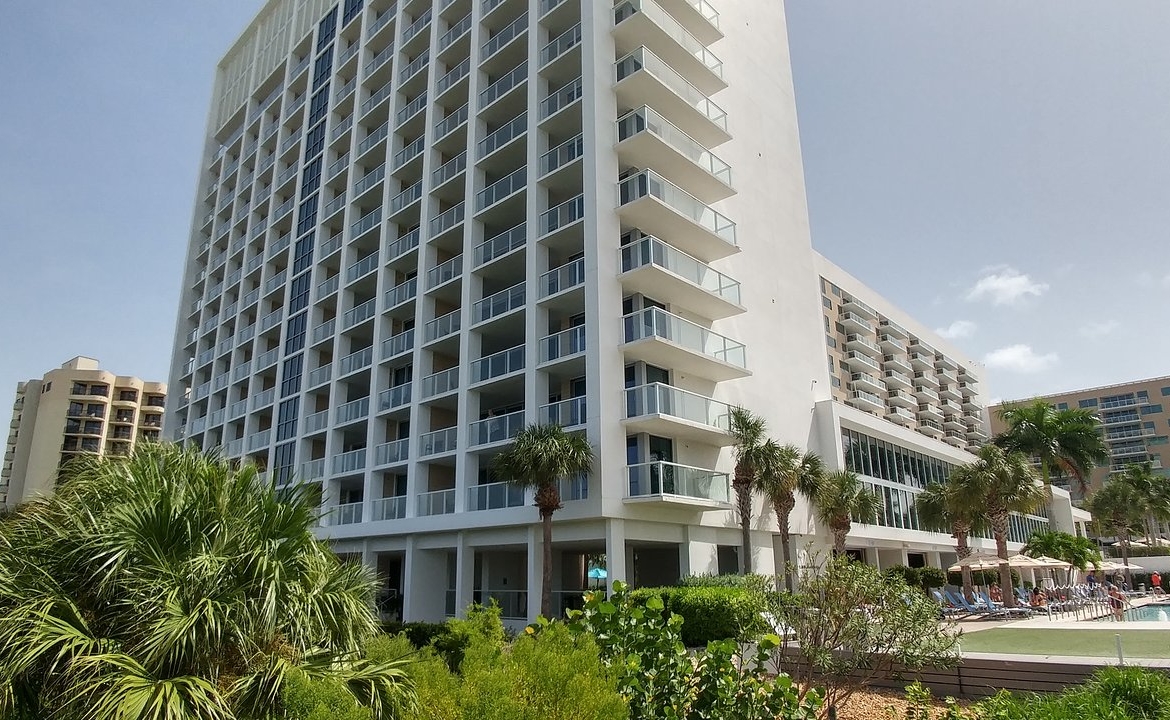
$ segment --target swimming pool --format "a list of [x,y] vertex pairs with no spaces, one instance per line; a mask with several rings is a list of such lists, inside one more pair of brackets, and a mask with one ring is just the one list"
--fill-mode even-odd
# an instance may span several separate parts
[[1157,603],[1129,609],[1126,611],[1125,618],[1129,621],[1158,622],[1170,622],[1170,604],[1166,603]]

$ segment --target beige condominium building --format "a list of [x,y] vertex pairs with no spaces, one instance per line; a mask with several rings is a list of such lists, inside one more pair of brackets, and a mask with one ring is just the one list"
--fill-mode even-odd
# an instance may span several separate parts
[[[1148,462],[1156,473],[1167,475],[1170,467],[1170,375],[1155,378],[1042,396],[1038,397],[1058,409],[1077,408],[1091,410],[1100,418],[1105,439],[1109,448],[1110,462],[1095,469],[1088,490],[1099,488],[1110,474],[1120,472],[1131,464]],[[991,407],[992,432],[1002,431],[1003,423],[997,418],[1001,405]],[[1071,491],[1079,497],[1079,488],[1073,487]]]
[[144,381],[136,377],[118,375],[101,369],[97,360],[79,355],[40,378],[18,383],[0,479],[0,492],[7,507],[52,491],[61,465],[81,453],[126,454],[137,440],[157,440],[161,429],[166,383]]

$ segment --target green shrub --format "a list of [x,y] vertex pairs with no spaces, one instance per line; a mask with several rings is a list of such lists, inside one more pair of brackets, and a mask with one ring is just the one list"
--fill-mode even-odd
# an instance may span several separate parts
[[296,670],[290,673],[282,689],[282,699],[285,720],[372,720],[373,716],[369,709],[359,706],[354,697],[340,681],[333,679],[312,678],[303,672]]
[[1065,720],[1072,717],[1078,720],[1161,720],[1170,717],[1170,677],[1160,672],[1139,668],[1104,668],[1083,685],[1069,688],[1057,695],[1013,695],[1004,691],[973,706],[974,715],[981,720]]
[[1109,703],[1124,710],[1130,717],[1153,720],[1170,717],[1170,678],[1163,674],[1135,668],[1115,668],[1111,667],[1100,670],[1086,686],[1087,691],[1108,699]]
[[451,622],[438,623],[416,622],[406,624],[387,622],[382,624],[383,632],[388,635],[404,635],[416,649],[431,647],[446,661],[452,672],[457,671],[469,641],[467,633]]
[[947,583],[947,575],[942,569],[933,567],[924,567],[919,569],[919,584],[924,590],[928,591],[931,589],[945,586]]
[[[999,583],[999,574],[997,569],[972,571],[972,581],[975,586],[986,586]],[[946,585],[962,587],[962,579],[961,572],[948,572],[946,576]],[[1011,569],[1012,586],[1020,586],[1020,577],[1018,573],[1015,569]]]
[[684,577],[678,582],[678,586],[687,587],[726,587],[743,588],[764,594],[774,592],[775,588],[773,577],[756,574],[739,575],[735,574],[714,575],[709,573]]
[[682,640],[689,647],[702,647],[713,640],[737,639],[755,636],[764,630],[761,612],[766,609],[767,605],[763,594],[744,587],[720,586],[700,586],[696,587],[676,587],[644,588],[631,592],[633,601],[644,604],[651,596],[662,598],[667,613],[675,613],[683,618]]
[[[1159,546],[1143,547],[1138,547],[1130,546],[1128,554],[1130,558],[1158,556],[1170,556],[1170,547]],[[1105,553],[1106,557],[1116,559],[1121,559],[1122,555],[1122,547],[1110,547],[1105,548]]]

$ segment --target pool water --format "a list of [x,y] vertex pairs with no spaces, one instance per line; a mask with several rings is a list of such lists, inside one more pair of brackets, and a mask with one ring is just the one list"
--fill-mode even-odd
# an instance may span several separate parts
[[1127,610],[1125,616],[1127,621],[1160,622],[1170,622],[1170,604],[1152,604]]

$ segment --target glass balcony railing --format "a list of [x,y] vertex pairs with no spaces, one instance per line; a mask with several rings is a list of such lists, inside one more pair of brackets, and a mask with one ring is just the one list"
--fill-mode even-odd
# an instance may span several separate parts
[[418,497],[418,516],[431,516],[455,513],[455,489],[448,489],[421,493]]
[[582,396],[542,406],[538,415],[538,422],[557,425],[566,428],[584,425],[587,419],[586,410],[586,397]]
[[416,228],[393,241],[388,247],[387,257],[389,262],[396,260],[418,247],[420,236],[420,230]]
[[731,406],[702,395],[661,383],[651,383],[626,390],[627,418],[633,418],[649,415],[665,415],[680,418],[726,432],[730,431]]
[[372,520],[376,521],[393,520],[406,518],[407,496],[398,496],[396,497],[383,498],[374,500],[372,504]]
[[737,244],[735,223],[688,193],[651,170],[645,170],[621,180],[619,187],[619,204],[626,205],[647,197],[653,197],[665,204],[678,213],[733,246]]
[[523,410],[495,417],[489,417],[469,424],[469,445],[476,446],[513,439],[523,428],[525,423],[525,414]]
[[[435,137],[436,141],[440,140],[444,138],[453,131],[468,121],[468,106],[466,103],[446,116],[435,125]],[[460,154],[465,157],[466,152]]]
[[376,311],[376,299],[372,298],[343,313],[342,328],[347,329],[351,328],[373,317]]
[[653,0],[624,0],[614,8],[615,18],[615,25],[619,25],[627,19],[638,13],[642,13],[688,53],[719,78],[723,79],[723,63],[706,46],[689,32],[669,13]]
[[417,296],[417,278],[410,278],[410,279],[388,290],[385,295],[385,305],[386,309],[394,308],[407,302],[413,299]]
[[730,166],[655,111],[644,106],[628,113],[618,120],[618,131],[619,141],[623,141],[640,133],[645,132],[653,135],[726,185],[731,186],[731,170]]
[[440,97],[449,89],[461,80],[469,76],[470,68],[470,60],[469,57],[447,71],[436,83],[436,97]]
[[432,18],[432,10],[428,7],[425,11],[418,16],[403,32],[403,43],[405,44],[418,35],[428,26]]
[[728,503],[730,496],[730,479],[729,474],[706,469],[659,461],[632,465],[628,466],[628,497],[679,496],[720,503]]
[[541,101],[540,106],[540,119],[544,121],[583,97],[583,84],[582,79],[578,77],[555,91]]
[[420,199],[422,195],[422,183],[419,181],[410,186],[391,199],[390,206],[390,213],[393,214],[400,212]]
[[304,422],[304,431],[307,433],[313,433],[322,431],[327,429],[329,420],[329,410],[324,410],[306,416]]
[[616,76],[619,83],[626,78],[641,70],[645,70],[650,73],[682,100],[722,131],[726,133],[728,128],[726,112],[692,84],[682,75],[643,46],[627,55],[616,63]]
[[336,317],[322,323],[313,328],[310,336],[312,344],[317,344],[333,337],[336,331]]
[[468,489],[468,511],[474,511],[498,509],[516,507],[523,507],[525,503],[525,488],[508,482],[498,482],[473,486]]
[[340,372],[342,376],[370,367],[373,361],[373,347],[371,346],[355,352],[342,358],[339,364]]
[[375,54],[371,60],[366,64],[364,76],[368,77],[385,64],[393,55],[395,51],[395,47],[394,43],[390,43],[387,47]]
[[422,154],[426,146],[425,133],[407,144],[395,154],[392,160],[394,169],[397,170]]
[[375,447],[375,464],[379,466],[403,463],[407,461],[409,456],[409,438],[402,439],[382,444]]
[[640,239],[624,246],[620,250],[622,272],[628,272],[644,266],[656,266],[668,271],[731,303],[741,305],[741,287],[739,282],[723,274],[684,252],[652,236],[645,236]]
[[252,452],[267,448],[270,443],[271,437],[271,430],[266,430],[247,436],[246,443],[246,452]]
[[524,12],[511,23],[490,37],[483,45],[481,49],[481,62],[490,58],[528,29],[528,13]]
[[360,155],[365,153],[388,137],[389,126],[388,120],[372,131],[359,143],[357,152]]
[[467,153],[465,151],[460,153],[442,165],[433,172],[432,176],[433,178],[432,185],[437,188],[465,171],[467,163]]
[[583,135],[579,134],[573,138],[561,144],[542,155],[539,165],[539,172],[542,177],[579,159],[583,154]]
[[378,408],[379,412],[385,412],[397,408],[402,407],[410,403],[412,394],[412,383],[408,382],[383,391],[379,394],[378,401]]
[[472,26],[472,13],[468,12],[464,17],[453,24],[439,37],[438,44],[438,49],[440,53],[469,32]]
[[382,360],[393,358],[413,350],[415,342],[415,330],[412,328],[385,339],[382,344]]
[[582,28],[580,22],[562,33],[542,48],[539,55],[541,67],[546,66],[572,49],[581,44],[582,38]]
[[476,383],[490,380],[524,370],[525,364],[525,346],[521,345],[472,361],[470,369],[471,382]]
[[426,456],[450,452],[457,450],[457,429],[453,427],[422,434],[419,438],[421,456]]
[[527,62],[523,62],[492,83],[479,94],[479,109],[483,109],[507,93],[521,83],[527,80],[528,68]]
[[540,216],[539,229],[542,234],[549,234],[582,220],[584,216],[584,195],[579,195],[550,209]]
[[522,223],[479,244],[474,250],[474,261],[476,268],[494,259],[509,253],[525,245],[527,240],[527,228],[526,223]]
[[432,289],[462,275],[463,266],[463,255],[458,255],[451,258],[431,269],[427,271],[427,289]]
[[331,464],[333,474],[352,473],[360,471],[364,469],[366,465],[366,460],[367,452],[364,448],[339,454],[332,457]]
[[320,458],[303,463],[301,469],[301,480],[308,481],[319,479],[325,477],[326,473],[326,458]]
[[743,344],[721,335],[690,321],[659,308],[648,308],[623,316],[624,339],[627,343],[649,338],[655,338],[669,342],[691,351],[740,368],[746,368],[746,348]]
[[472,316],[473,325],[507,313],[524,306],[526,299],[526,284],[522,282],[507,289],[495,293],[478,301],[473,305]]
[[428,99],[425,91],[400,109],[396,114],[396,123],[399,127],[408,120],[420,112],[427,106]]
[[379,256],[377,250],[375,250],[347,268],[346,273],[346,282],[349,283],[367,275],[377,269]]
[[327,521],[329,525],[334,526],[357,524],[362,522],[363,510],[364,503],[359,502],[336,505],[330,510]]
[[363,115],[367,114],[374,108],[388,99],[392,92],[392,82],[387,82],[380,88],[372,93],[370,97],[362,104],[361,111]]
[[542,299],[583,284],[585,280],[585,263],[584,258],[579,258],[543,274],[539,280],[539,288]]
[[577,326],[545,337],[540,340],[540,363],[550,362],[578,354],[584,352],[586,348],[586,335],[584,326]]
[[368,417],[370,408],[370,397],[366,397],[348,402],[338,406],[335,412],[336,422],[341,423],[353,422]]
[[424,50],[420,55],[415,58],[404,67],[402,69],[399,75],[399,80],[400,84],[405,84],[426,67],[428,66],[430,58],[429,50]]
[[437,372],[422,379],[422,398],[426,399],[432,397],[456,390],[459,386],[459,380],[458,367],[454,367],[449,369]]
[[354,196],[356,197],[379,184],[384,179],[386,172],[385,163],[372,170],[355,183],[354,190]]
[[460,330],[461,322],[461,314],[460,310],[455,310],[425,323],[424,328],[424,342],[432,342],[436,340],[456,333]]
[[523,190],[527,184],[527,173],[528,169],[526,165],[523,165],[503,178],[492,183],[479,192],[476,197],[476,213],[484,210],[512,195]]
[[527,113],[523,112],[502,126],[486,135],[477,145],[478,157],[481,159],[520,136],[527,132]]

